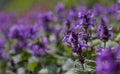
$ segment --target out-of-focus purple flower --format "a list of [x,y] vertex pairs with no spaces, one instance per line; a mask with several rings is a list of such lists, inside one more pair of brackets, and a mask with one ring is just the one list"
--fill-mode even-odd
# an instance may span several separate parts
[[109,20],[107,16],[105,15],[101,15],[100,18],[100,23],[103,25],[108,25],[109,24]]
[[66,6],[62,3],[58,3],[55,9],[56,12],[59,13],[64,11],[65,7]]
[[118,5],[114,4],[115,5],[111,5],[106,9],[108,14],[112,14],[117,13],[115,12],[119,9]]
[[0,24],[1,28],[0,26],[1,29],[8,27],[10,24],[10,20],[8,16],[3,13],[0,13]]
[[68,19],[67,18],[64,22],[65,26],[66,24],[67,29],[70,29],[71,25],[71,21]]
[[104,16],[107,12],[105,8],[101,5],[99,4],[95,4],[92,9],[94,14],[100,16],[98,15],[103,15],[104,13]]
[[67,16],[67,20],[68,19],[72,21],[76,20],[78,17],[78,12],[75,6],[73,6],[69,11]]
[[0,60],[3,59],[8,59],[9,57],[9,55],[4,51],[5,50],[0,48]]
[[118,1],[116,2],[120,4],[120,0],[116,0]]
[[37,31],[37,28],[34,26],[28,26],[20,25],[16,25],[14,26],[10,29],[9,36],[11,38],[20,40],[29,39],[34,39],[36,35]]
[[114,52],[116,59],[118,59],[119,61],[120,57],[120,45],[116,45],[114,48],[113,54]]
[[83,6],[79,6],[77,10],[82,12],[86,12],[88,9],[84,4]]
[[0,38],[0,60],[3,59],[8,59],[9,57],[8,53],[4,50],[5,48],[5,42],[4,38]]
[[90,34],[86,33],[86,35],[84,32],[80,32],[79,35],[79,37],[83,40],[88,41],[86,40],[90,39]]
[[79,11],[78,16],[80,20],[80,25],[85,26],[83,27],[89,28],[90,26],[94,26],[95,21],[93,12],[90,10],[88,10],[84,12],[83,11]]
[[99,38],[104,40],[107,41],[109,41],[107,40],[113,37],[112,31],[112,28],[107,29],[109,28],[107,28],[108,20],[106,18],[102,17],[101,16],[100,24],[98,26],[98,36]]
[[108,14],[111,14],[114,19],[119,20],[120,18],[120,12],[119,14],[120,8],[120,4],[118,3],[119,4],[115,4],[111,5],[106,9]]
[[78,53],[78,54],[82,53],[82,52],[87,46],[87,45],[85,41],[81,41],[76,45],[72,45],[72,50],[74,53]]
[[102,74],[100,73],[105,74],[119,74],[120,68],[120,61],[117,61],[118,59],[117,60],[115,55],[117,54],[113,52],[117,50],[118,49],[114,49],[114,50],[110,48],[105,48],[107,49],[103,49],[105,50],[101,52],[102,53],[98,55],[96,59],[96,67],[95,71],[96,69],[96,74]]
[[22,42],[19,41],[14,47],[13,45],[13,50],[18,51],[19,51],[26,47],[27,46],[27,42],[25,41],[20,41]]
[[49,21],[50,23],[53,19],[53,15],[52,12],[47,12],[45,13],[41,14],[43,13],[39,14],[39,20],[38,21],[41,26],[45,32],[51,32],[51,28],[49,24]]
[[66,17],[65,9],[65,5],[62,3],[58,3],[55,9],[56,15],[55,19],[58,23],[62,23]]
[[96,48],[96,51],[98,54],[102,52],[103,50],[103,48],[99,46]]
[[48,12],[41,14],[43,13],[39,14],[39,18],[42,23],[47,23],[53,20],[53,16],[52,12],[48,11],[50,12]]
[[48,45],[46,37],[41,37],[41,39],[33,43],[29,43],[28,46],[28,47],[32,52],[35,56],[38,56],[46,52],[48,52],[46,51],[50,49],[50,47]]
[[0,13],[0,31],[4,36],[6,39],[8,36],[8,34],[9,28],[11,24],[11,20],[8,15],[4,14],[5,13]]

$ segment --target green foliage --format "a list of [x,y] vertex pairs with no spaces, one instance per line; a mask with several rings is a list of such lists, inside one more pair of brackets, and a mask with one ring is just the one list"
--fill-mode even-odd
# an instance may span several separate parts
[[38,66],[40,66],[39,62],[32,62],[28,64],[28,70],[33,71],[35,71]]

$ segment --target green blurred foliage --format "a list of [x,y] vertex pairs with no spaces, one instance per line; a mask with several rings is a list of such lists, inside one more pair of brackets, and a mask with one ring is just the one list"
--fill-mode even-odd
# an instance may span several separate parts
[[52,10],[56,7],[55,6],[58,2],[62,2],[66,4],[68,6],[66,7],[71,7],[73,5],[87,5],[89,8],[92,7],[93,4],[95,3],[99,3],[105,5],[103,6],[107,6],[111,4],[116,2],[116,0],[49,0],[51,1],[47,0],[11,0],[7,1],[9,0],[5,0],[1,2],[5,4],[2,4],[1,8],[2,7],[4,8],[2,9],[8,12],[9,11],[14,11],[25,12],[31,9],[35,4],[40,4],[38,5],[42,6],[43,9]]
[[34,0],[14,0],[10,1],[10,2],[7,6],[6,10],[11,11],[11,10],[18,11],[24,11],[28,10],[28,8],[36,1]]

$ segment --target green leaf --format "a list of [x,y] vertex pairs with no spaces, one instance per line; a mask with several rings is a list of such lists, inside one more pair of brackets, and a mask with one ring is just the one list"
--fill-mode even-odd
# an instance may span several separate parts
[[31,62],[28,66],[28,70],[33,71],[36,69],[39,64],[39,62]]
[[90,67],[95,67],[96,63],[95,65],[95,62],[91,61],[86,63],[88,64],[86,65],[92,66]]

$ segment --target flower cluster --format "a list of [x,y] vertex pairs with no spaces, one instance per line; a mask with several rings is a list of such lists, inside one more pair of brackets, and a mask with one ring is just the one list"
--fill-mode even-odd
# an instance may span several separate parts
[[120,72],[120,59],[119,61],[120,57],[120,54],[119,56],[120,50],[119,51],[120,47],[118,44],[117,46],[112,49],[113,48],[108,48],[104,49],[104,51],[101,49],[102,50],[98,56],[97,55],[96,62],[96,73],[98,74],[102,74],[100,73],[105,74],[119,74]]
[[[60,56],[62,56],[66,55],[63,51],[69,53],[68,52],[62,44],[65,43],[71,48],[73,53],[75,53],[78,57],[79,61],[82,65],[84,71],[84,64],[89,63],[88,60],[93,61],[95,62],[96,66],[91,67],[96,73],[97,74],[120,74],[120,50],[119,38],[118,41],[114,38],[118,35],[120,27],[112,26],[114,25],[112,24],[117,24],[118,25],[120,18],[120,12],[119,14],[120,8],[120,4],[119,6],[120,1],[117,2],[119,3],[106,7],[105,7],[99,4],[95,4],[92,8],[87,8],[87,6],[73,6],[69,9],[67,10],[65,5],[62,3],[58,3],[58,4],[55,8],[55,13],[51,11],[43,13],[40,13],[34,16],[35,15],[30,15],[21,18],[14,15],[6,14],[0,13],[0,60],[3,59],[8,59],[10,64],[12,65],[11,68],[16,71],[17,65],[16,61],[14,60],[13,59],[14,55],[19,54],[20,54],[21,57],[25,56],[25,58],[21,58],[26,62],[27,61],[28,62],[29,61],[29,57],[41,58],[40,56],[44,54],[45,53],[50,54],[50,57],[49,56],[45,56],[51,58],[51,55],[53,58],[51,59],[55,59],[55,63],[58,63],[58,57],[56,62],[56,56],[57,58],[60,52]],[[113,47],[106,44],[110,42],[108,41],[112,41],[119,45]],[[93,43],[98,40],[100,42],[98,43]],[[27,70],[32,73],[33,73],[32,70]],[[96,48],[96,46],[100,46],[100,48]],[[43,62],[45,60],[39,60]],[[19,64],[20,63],[21,65],[21,62],[17,63]],[[104,41],[104,45],[102,44]],[[49,59],[47,59],[48,63]],[[41,67],[43,66],[45,65],[41,65]],[[62,50],[57,50],[60,49]],[[53,52],[48,52],[51,51]],[[55,55],[54,57],[52,56]],[[58,73],[61,74],[63,73]]]

